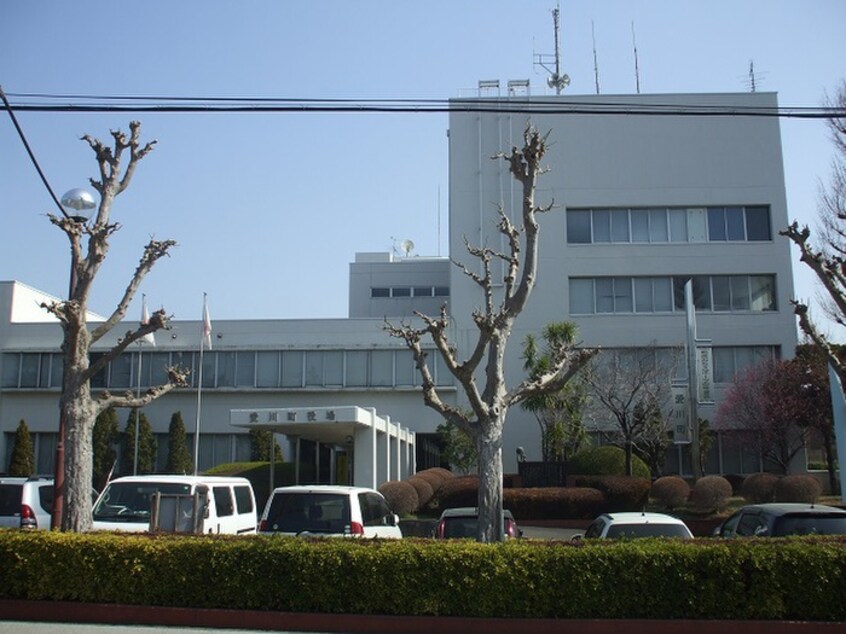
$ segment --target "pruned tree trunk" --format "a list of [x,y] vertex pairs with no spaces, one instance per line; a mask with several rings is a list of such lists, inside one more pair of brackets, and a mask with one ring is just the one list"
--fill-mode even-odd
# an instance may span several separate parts
[[[100,180],[91,179],[91,185],[101,196],[95,218],[91,222],[69,216],[63,209],[62,216],[49,215],[50,221],[65,232],[71,245],[71,286],[68,300],[42,304],[43,308],[57,317],[63,328],[64,373],[60,409],[63,422],[64,469],[57,476],[55,515],[60,515],[61,530],[81,532],[91,528],[91,490],[93,475],[93,431],[97,416],[110,407],[140,407],[179,386],[185,385],[188,371],[180,368],[167,368],[168,383],[151,388],[137,399],[129,393],[118,397],[105,391],[95,396],[91,393],[90,378],[133,344],[152,332],[169,327],[165,310],[156,311],[147,323],[127,332],[119,342],[91,365],[89,359],[90,347],[121,322],[141,282],[157,260],[166,255],[176,242],[149,240],[138,265],[115,309],[106,321],[89,330],[87,323],[88,301],[93,282],[109,248],[109,238],[120,226],[110,222],[111,207],[115,198],[128,187],[139,161],[151,151],[155,141],[142,146],[139,141],[140,123],[130,122],[130,136],[118,130],[112,131],[113,148],[87,135],[83,137],[95,153],[100,173]],[[124,170],[122,162],[127,152],[130,159]]]
[[[482,307],[473,312],[472,319],[478,331],[478,339],[466,359],[459,360],[457,348],[449,341],[450,319],[443,304],[438,318],[416,313],[424,326],[417,327],[404,323],[396,326],[386,321],[386,328],[391,336],[402,339],[411,350],[422,379],[424,403],[441,414],[445,419],[469,435],[478,448],[480,473],[478,540],[485,542],[504,540],[502,498],[502,433],[509,407],[533,396],[560,389],[596,352],[566,344],[556,350],[546,371],[529,377],[511,390],[506,387],[504,367],[505,351],[516,318],[523,310],[536,282],[537,274],[538,223],[537,215],[550,210],[554,206],[538,207],[534,202],[536,179],[543,171],[541,164],[546,148],[546,138],[527,125],[521,150],[514,146],[510,154],[496,155],[508,163],[512,175],[522,186],[522,227],[515,226],[503,209],[499,209],[498,229],[509,246],[504,253],[487,247],[477,247],[465,242],[469,254],[478,260],[481,266],[471,267],[453,261],[482,291]],[[428,337],[466,397],[470,411],[450,405],[441,399],[427,357],[431,349],[423,349],[422,340]],[[504,271],[501,281],[492,278],[492,261],[502,262]]]

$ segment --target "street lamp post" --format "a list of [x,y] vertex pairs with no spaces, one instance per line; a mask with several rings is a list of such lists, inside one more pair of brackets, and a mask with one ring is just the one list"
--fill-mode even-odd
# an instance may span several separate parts
[[[66,414],[60,398],[60,411],[58,435],[55,459],[54,484],[54,497],[51,521],[51,530],[61,529],[64,505],[64,440],[66,424]],[[79,224],[86,224],[90,217],[89,213],[96,205],[94,198],[86,189],[76,188],[68,191],[61,197],[61,203],[65,217]],[[72,257],[71,264],[68,299],[72,300],[76,291],[76,267]],[[66,375],[68,367],[64,366],[63,378]],[[74,213],[69,213],[64,210],[70,209]]]

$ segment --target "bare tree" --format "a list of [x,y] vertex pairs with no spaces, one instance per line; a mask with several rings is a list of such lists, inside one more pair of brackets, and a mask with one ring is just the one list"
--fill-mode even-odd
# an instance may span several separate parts
[[657,429],[653,417],[644,415],[645,408],[662,410],[669,403],[670,387],[675,365],[674,355],[669,351],[665,354],[654,345],[634,348],[607,350],[599,357],[586,377],[592,399],[591,409],[594,416],[598,418],[610,413],[616,426],[612,440],[623,448],[625,453],[625,469],[627,474],[632,475],[632,455],[638,442],[654,443],[656,436],[662,433],[662,429]]
[[[800,260],[810,267],[822,284],[824,291],[823,307],[826,313],[840,326],[846,326],[846,251],[846,82],[842,82],[834,99],[827,104],[838,111],[840,115],[830,118],[828,123],[836,151],[832,166],[831,180],[827,188],[821,186],[818,208],[820,218],[819,243],[816,247],[810,242],[811,232],[807,226],[800,228],[796,221],[779,233],[790,239],[800,250]],[[827,337],[810,318],[807,304],[796,299],[793,304],[802,331],[825,352],[829,362],[838,374],[842,387],[846,391],[846,360],[839,356]]]
[[[528,378],[509,390],[505,382],[504,369],[506,346],[512,332],[514,321],[524,308],[536,282],[538,270],[537,257],[539,228],[537,216],[553,208],[553,203],[543,207],[535,205],[536,178],[545,171],[541,165],[546,149],[546,138],[530,125],[525,128],[522,148],[513,147],[508,155],[501,153],[492,158],[506,160],[513,176],[522,186],[522,227],[515,226],[503,208],[499,208],[498,229],[509,245],[505,252],[472,245],[464,238],[468,253],[479,261],[481,273],[452,260],[483,292],[483,307],[475,310],[471,316],[479,334],[475,345],[466,359],[460,361],[457,349],[449,340],[450,319],[444,304],[437,318],[416,313],[422,322],[422,328],[405,323],[398,325],[385,323],[390,335],[404,340],[413,354],[417,368],[421,374],[424,403],[471,437],[478,448],[480,475],[479,500],[479,540],[485,542],[504,541],[502,505],[502,434],[509,408],[536,394],[559,389],[595,354],[595,350],[579,349],[564,344],[552,351],[552,359],[548,371]],[[423,338],[431,338],[446,367],[456,379],[469,403],[469,412],[445,402],[441,399],[423,347]],[[503,279],[493,279],[492,263],[496,261],[503,262]],[[502,287],[497,299],[499,283]]]
[[[145,394],[135,398],[130,391],[123,395],[113,395],[106,391],[92,395],[90,379],[145,335],[167,327],[168,319],[163,309],[156,311],[147,323],[127,332],[115,346],[92,362],[88,355],[91,345],[100,340],[122,320],[142,280],[160,258],[166,255],[175,244],[172,240],[149,240],[137,268],[112,314],[103,322],[89,327],[87,323],[88,302],[94,279],[107,254],[110,236],[120,228],[119,224],[110,222],[111,207],[116,197],[128,187],[139,162],[152,150],[155,141],[140,145],[140,122],[130,122],[130,136],[119,130],[112,131],[113,148],[88,135],[82,137],[94,151],[99,166],[100,180],[90,179],[91,185],[101,195],[96,217],[90,222],[81,222],[73,217],[49,215],[50,221],[64,231],[70,242],[72,258],[72,287],[68,300],[41,304],[60,320],[63,332],[64,373],[60,407],[64,420],[64,437],[58,440],[64,445],[64,484],[59,493],[64,499],[60,529],[81,532],[91,527],[91,487],[93,468],[93,429],[98,414],[110,407],[142,407],[175,387],[186,385],[187,370],[172,367],[167,369],[168,383],[147,389]],[[121,165],[126,157],[128,162],[123,170]]]

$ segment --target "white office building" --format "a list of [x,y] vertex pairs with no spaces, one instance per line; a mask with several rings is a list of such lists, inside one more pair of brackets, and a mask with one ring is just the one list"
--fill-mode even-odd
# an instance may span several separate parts
[[[548,136],[547,173],[539,179],[538,201],[555,203],[557,208],[541,217],[539,279],[527,309],[518,319],[509,351],[507,374],[512,384],[522,376],[521,342],[527,333],[539,333],[548,322],[574,320],[585,345],[613,349],[652,345],[669,350],[683,346],[686,334],[682,286],[693,278],[698,336],[710,340],[714,389],[717,404],[735,372],[762,357],[791,357],[798,338],[790,303],[793,291],[789,244],[777,233],[787,222],[779,121],[773,116],[749,116],[750,112],[775,112],[777,97],[769,93],[724,94],[533,97],[497,96],[454,100],[449,122],[449,198],[450,258],[472,265],[463,243],[500,246],[496,223],[497,204],[519,219],[521,191],[502,161],[489,158],[520,144],[527,120]],[[411,318],[415,310],[434,315],[446,301],[454,321],[452,331],[461,356],[476,338],[471,313],[481,302],[480,290],[449,259],[361,252],[350,266],[348,319],[214,321],[213,350],[204,352],[199,469],[249,457],[248,426],[260,422],[287,437],[286,458],[312,465],[321,480],[378,483],[436,463],[430,436],[442,420],[424,405],[410,351],[384,331],[385,319]],[[34,435],[39,472],[53,472],[61,369],[59,325],[32,308],[41,293],[18,282],[0,282],[0,472],[7,468],[15,429],[22,418]],[[162,382],[167,363],[197,368],[200,323],[179,321],[142,350],[141,387]],[[182,412],[191,445],[198,400],[196,386],[166,395],[143,410],[158,436],[160,465],[164,463],[170,417],[176,410]],[[503,445],[506,471],[516,471],[516,447],[523,447],[530,460],[540,460],[540,433],[533,416],[516,408],[510,412]],[[112,362],[93,387],[124,391],[139,386],[137,349]],[[707,466],[710,473],[756,472],[761,463],[728,444],[717,443]],[[436,377],[445,399],[461,405],[462,397],[442,363],[434,363]],[[668,457],[668,468],[690,472],[679,449]],[[713,418],[715,405],[702,405],[699,416]],[[340,427],[339,413],[346,417],[343,433],[330,433],[333,425]],[[527,104],[556,110],[527,114]],[[92,353],[103,352],[114,340],[102,342]]]

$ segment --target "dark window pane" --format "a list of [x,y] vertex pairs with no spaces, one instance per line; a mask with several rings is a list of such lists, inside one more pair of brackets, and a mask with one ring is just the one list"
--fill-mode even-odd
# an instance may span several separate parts
[[708,223],[709,239],[712,241],[724,241],[728,238],[726,237],[725,216],[725,212],[724,208],[708,208]]
[[392,290],[392,297],[411,297],[411,287],[393,287]]
[[383,287],[375,287],[371,289],[371,297],[376,298],[382,298],[390,296],[390,289]]
[[593,243],[606,243],[611,241],[611,215],[609,210],[593,210]]
[[746,207],[746,224],[747,240],[752,241],[766,241],[771,239],[771,233],[769,207],[763,206],[757,207]]
[[726,223],[728,240],[733,241],[743,241],[745,238],[744,217],[743,208],[737,207],[728,207],[726,210]]
[[578,211],[567,211],[567,242],[572,244],[587,243],[591,243],[591,230],[590,211],[584,210]]

